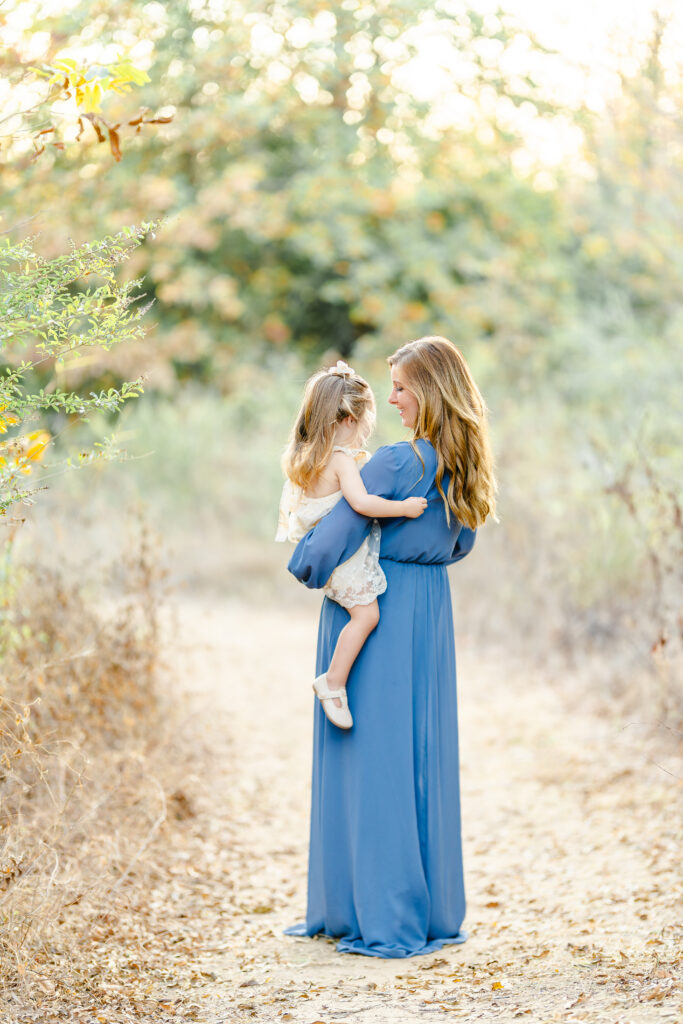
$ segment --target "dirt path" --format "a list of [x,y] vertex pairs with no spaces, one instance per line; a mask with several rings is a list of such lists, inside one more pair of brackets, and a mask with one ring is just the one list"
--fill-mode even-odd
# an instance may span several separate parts
[[412,960],[382,960],[337,954],[331,941],[285,938],[281,928],[301,918],[304,907],[312,714],[310,683],[317,625],[317,598],[290,609],[257,609],[241,604],[183,603],[174,673],[189,714],[186,731],[197,739],[196,773],[185,781],[195,812],[184,824],[188,844],[173,851],[176,884],[165,895],[201,938],[202,958],[196,965],[191,1016],[205,1022],[277,1021],[386,1024],[415,1020],[604,1021],[616,1024],[682,1020],[680,837],[683,769],[663,731],[658,767],[651,758],[658,741],[597,715],[581,700],[570,711],[550,681],[480,656],[458,637],[464,836],[470,939],[466,944]]

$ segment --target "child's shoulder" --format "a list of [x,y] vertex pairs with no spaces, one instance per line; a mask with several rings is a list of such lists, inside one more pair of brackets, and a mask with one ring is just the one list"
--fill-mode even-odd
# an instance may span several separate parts
[[370,453],[364,449],[359,449],[342,446],[334,446],[330,457],[329,464],[340,466],[354,463],[360,466],[364,465],[370,457]]

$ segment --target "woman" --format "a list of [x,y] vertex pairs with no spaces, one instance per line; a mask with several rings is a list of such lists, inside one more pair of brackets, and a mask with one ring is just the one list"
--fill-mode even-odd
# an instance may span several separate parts
[[[429,507],[419,519],[383,520],[380,557],[388,588],[379,598],[380,620],[355,662],[348,683],[349,702],[356,726],[345,733],[327,721],[318,703],[315,714],[307,921],[288,930],[288,934],[313,935],[321,932],[339,939],[337,950],[389,958],[423,954],[467,938],[461,927],[465,912],[460,826],[455,657],[451,602],[446,566],[465,556],[473,547],[476,528],[495,512],[495,486],[484,402],[459,350],[443,337],[425,337],[402,347],[389,360],[393,387],[388,401],[398,409],[403,425],[413,430],[413,440],[380,448],[361,472],[369,493],[400,500],[411,494],[426,497]],[[309,587],[322,588],[336,566],[357,550],[372,526],[342,500],[300,541],[289,564],[290,571]],[[348,614],[339,605],[325,599],[320,618],[316,675],[325,671]]]

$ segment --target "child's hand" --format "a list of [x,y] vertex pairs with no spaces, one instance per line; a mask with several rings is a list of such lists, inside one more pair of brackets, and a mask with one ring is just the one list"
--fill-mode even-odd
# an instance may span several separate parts
[[410,497],[403,500],[404,510],[403,515],[410,518],[418,518],[426,510],[428,502],[424,497]]

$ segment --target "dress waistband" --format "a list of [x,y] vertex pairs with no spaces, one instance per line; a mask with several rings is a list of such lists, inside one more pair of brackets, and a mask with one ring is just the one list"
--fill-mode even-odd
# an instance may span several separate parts
[[426,562],[415,559],[397,559],[390,556],[381,555],[379,559],[382,562],[390,562],[397,565],[416,566],[420,566],[426,568],[446,568],[448,563],[446,562]]

